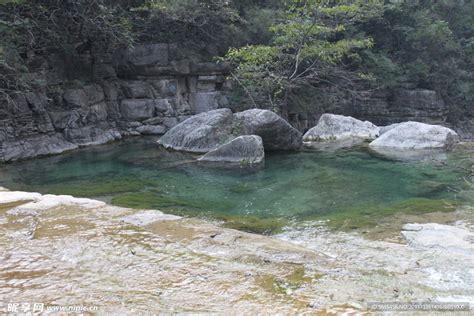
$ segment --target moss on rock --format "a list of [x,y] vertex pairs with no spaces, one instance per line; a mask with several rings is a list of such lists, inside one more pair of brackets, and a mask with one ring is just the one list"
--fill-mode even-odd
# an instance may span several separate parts
[[373,227],[377,225],[382,219],[398,213],[417,215],[436,212],[452,212],[456,210],[458,204],[454,201],[446,200],[436,200],[421,198],[415,198],[389,203],[375,207],[373,206],[361,208],[361,207],[345,210],[325,215],[323,219],[328,220],[329,227],[336,229],[349,230]]

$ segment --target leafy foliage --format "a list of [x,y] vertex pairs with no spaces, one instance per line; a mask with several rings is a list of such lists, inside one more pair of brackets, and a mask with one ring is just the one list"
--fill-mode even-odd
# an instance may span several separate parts
[[353,27],[355,23],[365,17],[364,7],[363,3],[355,2],[348,4],[330,4],[326,1],[313,0],[309,1],[294,0],[292,4],[287,10],[283,20],[271,27],[273,35],[272,43],[268,45],[251,45],[235,49],[231,48],[223,60],[230,62],[235,65],[235,77],[247,90],[252,89],[251,93],[259,97],[263,103],[266,97],[273,107],[284,111],[288,105],[291,92],[298,89],[326,85],[352,91],[357,81],[368,78],[364,75],[353,70],[350,64],[358,60],[360,51],[373,46],[373,42],[371,38],[352,33],[348,29]]
[[[273,36],[267,46],[255,45],[231,49],[224,60],[229,61],[234,65],[236,79],[261,107],[270,102],[275,108],[284,109],[291,103],[295,104],[294,95],[333,95],[342,91],[357,96],[359,91],[410,89],[421,88],[437,90],[450,106],[450,120],[456,121],[462,118],[462,113],[474,113],[474,109],[470,105],[474,99],[474,60],[473,56],[474,42],[474,2],[457,0],[447,1],[349,1],[293,0],[279,21],[271,27]],[[256,59],[255,54],[263,55]]]
[[474,1],[458,0],[429,1],[425,0],[401,1],[376,0],[103,0],[0,0],[0,92],[3,96],[31,88],[34,83],[26,74],[30,71],[29,56],[34,55],[48,56],[51,52],[69,55],[95,47],[96,51],[112,50],[121,45],[129,45],[134,42],[167,42],[180,43],[180,51],[187,57],[205,61],[216,56],[234,66],[233,77],[243,89],[236,93],[243,93],[253,106],[270,107],[284,112],[291,106],[301,103],[295,96],[304,96],[308,101],[321,96],[337,99],[337,95],[356,96],[362,91],[424,88],[436,90],[450,106],[450,120],[458,121],[468,114],[474,117],[474,70]]
[[469,106],[474,99],[473,71],[474,67],[473,51],[474,27],[472,21],[474,17],[474,1],[404,1],[400,3],[384,5],[383,14],[366,20],[358,26],[359,30],[374,38],[374,49],[366,52],[362,55],[363,67],[373,74],[376,80],[374,84],[378,87],[387,89],[408,88],[422,88],[436,90],[451,106],[450,114],[458,117],[450,117],[454,121],[458,120],[461,112],[472,111]]
[[77,51],[93,45],[103,45],[105,50],[132,41],[132,36],[126,14],[120,2],[109,2],[105,0],[88,1],[84,0],[7,0],[0,2],[0,34],[2,38],[0,45],[0,93],[6,96],[16,91],[28,89],[33,82],[22,74],[28,71],[27,57],[34,54],[47,55],[53,51],[62,53],[67,55],[71,50]]

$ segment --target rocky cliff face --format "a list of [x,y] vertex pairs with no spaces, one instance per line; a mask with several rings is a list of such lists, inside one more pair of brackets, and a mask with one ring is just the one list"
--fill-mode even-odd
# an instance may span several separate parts
[[225,66],[212,63],[199,63],[180,58],[175,45],[165,44],[150,44],[110,53],[101,53],[90,50],[86,53],[78,53],[74,61],[75,65],[70,64],[60,56],[35,57],[29,62],[37,64],[36,72],[28,74],[38,83],[35,92],[21,93],[0,104],[0,161],[9,161],[41,155],[54,154],[82,146],[101,144],[129,135],[152,134],[164,134],[167,130],[194,114],[226,106],[228,102],[224,92],[230,87],[225,79],[228,70]]
[[447,122],[450,111],[449,107],[434,90],[417,89],[410,90],[402,89],[395,91],[380,91],[375,93],[363,95],[357,98],[353,97],[339,95],[335,93],[333,97],[322,96],[314,101],[315,103],[310,111],[294,112],[289,112],[289,121],[300,130],[306,130],[316,125],[322,114],[329,113],[351,116],[361,120],[367,120],[377,125],[382,126],[409,121],[414,121],[431,124],[437,124],[446,126],[455,129],[463,139],[474,139],[474,119],[465,117],[456,124]]
[[[23,75],[35,83],[32,92],[20,93],[7,100],[0,101],[0,161],[9,161],[41,155],[55,154],[82,146],[101,144],[130,135],[161,135],[191,115],[229,106],[226,94],[231,87],[226,78],[230,70],[224,65],[189,60],[175,44],[146,44],[116,51],[107,50],[98,43],[82,44],[71,48],[75,53],[67,57],[57,53],[41,56],[36,55],[28,56],[29,73]],[[468,120],[455,126],[445,123],[450,111],[448,107],[434,90],[414,90],[384,91],[356,98],[341,95],[336,93],[315,98],[310,110],[292,110],[286,117],[294,127],[303,132],[316,125],[322,114],[329,113],[348,115],[380,125],[386,125],[410,120],[453,127],[465,139],[474,137],[474,124]]]

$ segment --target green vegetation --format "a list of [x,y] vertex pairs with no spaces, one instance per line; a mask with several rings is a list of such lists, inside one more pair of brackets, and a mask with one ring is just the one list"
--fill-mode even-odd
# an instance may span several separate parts
[[473,115],[472,102],[474,98],[474,58],[472,58],[474,51],[474,2],[457,0],[429,1],[416,0],[384,5],[382,14],[367,20],[359,25],[358,29],[372,37],[375,44],[372,50],[366,50],[361,56],[361,66],[373,75],[374,80],[372,86],[390,89],[402,87],[407,88],[423,88],[436,90],[450,106],[450,120],[455,122],[467,114]]
[[[25,72],[34,71],[38,61],[33,62],[32,57],[37,55],[47,59],[49,54],[61,54],[67,58],[73,52],[78,52],[94,47],[99,50],[113,49],[119,46],[132,41],[132,36],[128,12],[123,5],[126,1],[119,2],[103,0],[93,1],[82,0],[74,1],[39,0],[23,0],[7,1],[0,1],[0,36],[3,40],[0,44],[0,93],[5,97],[13,95],[19,90],[35,89],[37,85],[43,84],[27,76]],[[64,67],[74,67],[77,61],[71,59]]]
[[[282,218],[269,218],[253,216],[229,215],[216,210],[208,209],[208,201],[200,201],[197,199],[190,200],[173,197],[168,194],[154,190],[144,192],[128,193],[115,196],[112,200],[112,204],[119,206],[141,209],[158,209],[182,216],[188,216],[192,215],[200,217],[205,217],[209,216],[215,220],[222,221],[224,227],[235,229],[252,233],[264,234],[269,235],[279,233],[286,224],[286,221]],[[220,207],[226,202],[222,201]],[[117,188],[112,185],[112,189]]]
[[397,214],[419,215],[427,213],[442,212],[452,212],[456,210],[457,204],[455,201],[440,200],[420,198],[413,198],[410,199],[378,206],[377,207],[371,206],[364,208],[360,208],[360,207],[332,213],[326,216],[323,216],[322,219],[327,219],[329,227],[340,230],[350,230],[364,228],[372,228],[378,225],[381,220]]
[[224,221],[223,227],[230,228],[247,232],[252,233],[268,235],[276,234],[281,232],[283,228],[286,224],[285,220],[281,218],[265,218],[254,216],[227,216],[223,215],[216,218]]
[[285,11],[283,18],[270,28],[273,36],[270,44],[266,45],[259,44],[246,46],[241,48],[231,48],[223,60],[228,61],[234,64],[236,79],[248,93],[253,103],[257,106],[256,98],[268,100],[274,109],[285,111],[291,102],[291,95],[302,89],[317,85],[323,85],[336,86],[342,89],[350,89],[358,80],[368,77],[343,65],[348,62],[359,58],[358,51],[373,47],[373,41],[370,37],[356,36],[348,31],[358,21],[367,15],[366,9],[374,10],[358,2],[348,4],[330,5],[322,1],[293,1],[292,5]]
[[360,96],[362,92],[403,88],[423,88],[436,90],[450,106],[450,121],[461,120],[466,113],[474,115],[474,110],[469,105],[474,99],[473,69],[474,39],[474,2],[457,0],[429,1],[348,0],[334,1],[310,0],[128,0],[67,1],[45,0],[2,0],[0,4],[0,74],[0,91],[6,97],[16,91],[35,88],[34,78],[23,75],[34,67],[29,57],[35,55],[61,54],[66,55],[93,47],[96,51],[113,49],[121,45],[131,45],[135,42],[172,42],[180,44],[180,52],[190,58],[205,60],[220,56],[220,60],[229,62],[234,66],[233,77],[242,89],[235,89],[234,103],[270,108],[283,112],[296,106],[313,107],[315,97],[321,95],[335,99],[339,96]]
[[130,177],[131,178],[110,179],[106,180],[100,179],[96,179],[92,182],[89,181],[85,182],[77,182],[73,183],[56,185],[48,188],[49,193],[54,194],[60,194],[71,195],[79,197],[99,197],[115,195],[122,193],[133,192],[138,191],[147,186],[155,188],[155,190],[159,188],[159,182],[154,180]]
[[155,190],[149,191],[124,194],[116,196],[112,199],[112,204],[125,207],[144,209],[152,209],[169,210],[176,214],[181,215],[180,211],[184,210],[192,212],[204,209],[207,205],[206,203],[196,200],[190,201],[173,197],[165,193]]
[[470,104],[474,99],[473,69],[474,27],[472,23],[474,16],[474,1],[346,1],[294,0],[277,22],[271,27],[272,39],[267,43],[231,48],[224,59],[234,64],[236,79],[243,88],[250,102],[284,112],[289,108],[299,105],[304,95],[307,100],[305,106],[314,106],[314,97],[321,93],[326,97],[338,95],[357,97],[366,92],[383,89],[391,90],[401,88],[422,88],[436,90],[450,106],[450,120],[455,122],[462,118],[462,114],[474,112]]

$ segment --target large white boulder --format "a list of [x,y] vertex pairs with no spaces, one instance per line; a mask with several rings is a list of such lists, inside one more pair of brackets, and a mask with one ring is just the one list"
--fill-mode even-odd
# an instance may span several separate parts
[[459,141],[459,137],[456,132],[446,127],[416,122],[404,122],[396,125],[371,143],[370,142],[370,147],[375,150],[389,148],[403,150],[416,150],[436,148],[445,148]]
[[359,144],[365,141],[374,139],[380,134],[380,128],[370,122],[358,120],[352,117],[332,114],[323,114],[319,120],[317,125],[309,130],[303,137],[303,142],[307,145],[312,145],[312,143],[316,143],[332,141],[342,142],[348,146]]

